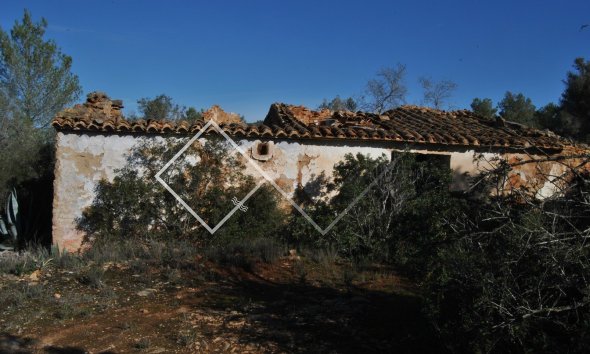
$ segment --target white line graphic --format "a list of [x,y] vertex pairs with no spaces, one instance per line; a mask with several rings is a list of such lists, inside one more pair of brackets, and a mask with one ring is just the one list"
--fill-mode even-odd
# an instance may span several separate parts
[[[207,124],[176,153],[171,160],[166,163],[155,176],[156,180],[166,188],[185,209],[199,221],[201,225],[207,229],[212,235],[239,209],[246,208],[244,204],[265,182],[264,180],[255,186],[242,200],[238,202],[232,210],[216,225],[212,228],[173,190],[160,176],[192,145],[194,141],[198,139],[211,125],[227,139],[234,148],[238,147],[212,119]],[[238,148],[238,151],[249,160],[249,158],[242,150]]]
[[326,228],[322,228],[283,190],[275,182],[254,160],[250,158],[244,150],[220,128],[215,121],[209,120],[199,131],[194,137],[190,139],[168,163],[156,174],[156,178],[178,201],[189,212],[212,234],[216,231],[239,209],[245,211],[240,208],[265,181],[261,182],[240,201],[238,203],[234,202],[235,206],[213,229],[189,206],[172,189],[160,176],[163,172],[183,154],[191,145],[196,140],[211,126],[220,134],[243,156],[247,159],[248,163],[258,171],[282,196],[286,198],[293,207],[319,232],[324,235],[330,231],[336,223],[342,219],[359,200],[365,196],[374,185],[378,183],[382,176],[392,168],[394,164],[391,164],[382,172],[330,223]]

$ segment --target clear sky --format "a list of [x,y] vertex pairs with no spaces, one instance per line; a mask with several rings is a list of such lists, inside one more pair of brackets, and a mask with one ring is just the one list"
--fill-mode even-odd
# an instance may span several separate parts
[[580,30],[582,24],[590,24],[590,0],[434,1],[222,1],[17,1],[3,0],[0,4],[0,26],[6,30],[23,17],[23,8],[28,8],[36,20],[44,16],[49,23],[47,37],[55,40],[65,53],[74,57],[73,71],[79,76],[85,93],[96,90],[106,91],[112,98],[123,99],[127,112],[135,111],[137,99],[165,93],[182,105],[205,108],[217,103],[228,111],[244,114],[249,122],[263,118],[272,102],[283,102],[317,107],[323,98],[358,95],[380,67],[402,63],[407,65],[408,102],[420,104],[422,92],[416,80],[421,76],[431,76],[434,80],[449,79],[459,84],[451,103],[456,108],[467,108],[474,97],[488,97],[497,102],[507,90],[524,93],[538,106],[557,101],[563,89],[562,81],[576,57],[590,58],[590,27]]

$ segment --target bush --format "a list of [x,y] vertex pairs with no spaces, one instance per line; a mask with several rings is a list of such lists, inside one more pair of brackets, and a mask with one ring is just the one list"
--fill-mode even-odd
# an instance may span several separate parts
[[[468,208],[464,208],[464,216],[451,222],[454,232],[437,246],[423,266],[429,271],[419,280],[423,282],[428,307],[426,311],[454,352],[583,352],[590,346],[590,246],[587,242],[590,223],[589,185],[590,176],[579,174],[579,178],[568,186],[567,191],[541,202],[522,190],[514,190],[502,196],[489,198],[489,191],[471,199]],[[485,184],[493,188],[505,178],[507,170],[494,171]]]
[[[450,168],[442,167],[434,161],[419,161],[411,154],[403,153],[395,156],[390,162],[385,156],[373,158],[362,155],[347,155],[343,161],[335,165],[333,177],[329,180],[324,176],[319,176],[298,191],[298,201],[316,222],[324,227],[330,224],[334,218],[349,206],[367,187],[371,188],[326,235],[321,236],[301,218],[295,216],[291,220],[289,241],[296,244],[302,243],[326,249],[336,249],[340,256],[358,262],[364,259],[379,260],[395,264],[417,272],[421,263],[418,258],[427,256],[420,254],[438,239],[444,238],[449,229],[445,227],[445,221],[461,209],[454,206],[461,204],[451,195],[448,187],[450,183]],[[305,192],[305,189],[315,191],[315,194]],[[373,182],[378,178],[378,184]]]
[[[400,269],[422,288],[425,301],[424,311],[438,330],[450,352],[583,352],[590,344],[590,175],[581,169],[569,174],[577,177],[566,185],[557,186],[562,192],[548,199],[538,200],[528,190],[494,191],[505,182],[511,167],[505,163],[498,163],[498,169],[477,177],[470,192],[459,195],[449,192],[450,171],[431,161],[418,161],[415,157],[405,154],[388,163],[386,158],[374,159],[360,155],[348,157],[337,165],[331,183],[322,175],[313,182],[317,198],[300,199],[305,209],[318,223],[331,221],[379,174],[372,171],[385,171],[388,165],[393,167],[326,236],[309,236],[319,234],[300,220],[292,218],[290,241],[324,247],[334,246],[341,257],[358,262],[366,259],[386,261]],[[346,275],[342,281],[350,284],[351,278]],[[563,179],[550,179],[548,175],[548,180],[563,183]]]
[[[283,213],[279,210],[277,193],[268,185],[263,185],[246,203],[248,210],[244,212],[238,211],[212,236],[185,210],[171,194],[155,181],[155,175],[184,144],[178,141],[169,141],[165,144],[145,141],[137,146],[129,157],[129,166],[119,171],[113,182],[101,181],[96,188],[96,197],[92,205],[83,212],[83,216],[78,221],[78,227],[86,233],[85,242],[97,244],[123,240],[144,243],[150,240],[185,240],[193,242],[212,242],[222,244],[238,239],[256,239],[274,234],[283,224]],[[244,173],[245,166],[240,157],[231,153],[229,144],[214,137],[208,137],[206,144],[195,143],[187,152],[188,157],[179,159],[172,165],[161,176],[210,227],[214,227],[235,207],[232,198],[240,200],[255,187],[256,183],[252,177]]]

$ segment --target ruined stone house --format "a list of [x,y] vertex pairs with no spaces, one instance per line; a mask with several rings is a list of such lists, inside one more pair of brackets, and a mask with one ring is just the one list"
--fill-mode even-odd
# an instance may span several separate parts
[[[127,153],[142,139],[160,139],[171,136],[188,139],[202,129],[207,120],[214,119],[227,134],[287,193],[292,193],[298,185],[305,185],[311,178],[324,172],[329,176],[334,165],[350,153],[361,153],[376,157],[402,151],[409,151],[425,158],[435,158],[450,167],[454,171],[453,189],[463,188],[465,176],[481,170],[488,161],[498,157],[506,159],[515,166],[509,179],[512,186],[531,185],[541,197],[552,193],[553,185],[546,180],[548,175],[557,178],[567,172],[567,166],[553,158],[578,153],[584,149],[549,132],[541,131],[506,121],[485,119],[465,110],[447,112],[423,107],[404,106],[379,114],[352,112],[313,111],[304,107],[276,103],[272,105],[262,125],[244,124],[236,114],[226,113],[216,106],[204,113],[204,120],[195,123],[148,120],[130,121],[124,119],[121,112],[123,105],[120,100],[110,100],[104,93],[90,93],[86,102],[60,112],[51,123],[57,131],[53,215],[53,241],[61,248],[77,251],[84,236],[76,228],[76,220],[85,208],[93,202],[96,183],[102,179],[112,180],[116,170],[125,166]],[[541,159],[546,162],[528,162]]]

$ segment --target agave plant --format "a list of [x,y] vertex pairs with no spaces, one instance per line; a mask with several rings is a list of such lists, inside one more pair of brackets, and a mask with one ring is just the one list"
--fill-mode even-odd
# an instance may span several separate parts
[[0,215],[0,233],[2,236],[2,241],[7,241],[13,246],[8,246],[0,242],[0,250],[13,249],[16,244],[17,246],[20,237],[22,237],[22,225],[16,191],[14,188],[9,194],[5,205],[4,215]]

